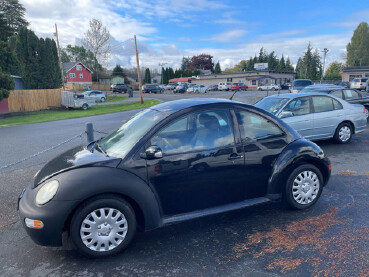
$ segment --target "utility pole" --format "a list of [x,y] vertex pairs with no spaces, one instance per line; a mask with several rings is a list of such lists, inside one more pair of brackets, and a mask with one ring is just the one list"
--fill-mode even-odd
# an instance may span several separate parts
[[57,42],[57,48],[58,52],[59,64],[61,72],[61,76],[63,87],[63,89],[65,92],[65,88],[64,77],[62,64],[61,57],[61,53],[59,43],[57,27],[57,25],[55,22],[55,28],[56,32],[55,34]]
[[323,48],[325,49],[321,52],[324,52],[323,64],[323,68],[321,78],[321,84],[323,79],[325,66],[326,55],[329,50],[327,48]]
[[139,83],[139,87],[140,99],[142,105],[143,103],[143,99],[142,86],[141,75],[139,63],[139,59],[138,50],[137,46],[136,35],[134,35],[135,46],[136,54],[137,70],[138,77]]

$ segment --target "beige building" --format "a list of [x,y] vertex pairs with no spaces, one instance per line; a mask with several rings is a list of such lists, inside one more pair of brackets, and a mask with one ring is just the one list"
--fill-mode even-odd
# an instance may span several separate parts
[[349,82],[353,80],[355,78],[368,77],[369,79],[369,66],[358,66],[354,67],[346,67],[341,70],[342,74],[342,81],[345,82]]
[[244,83],[251,89],[256,89],[259,85],[272,84],[270,83],[279,84],[283,84],[292,82],[295,78],[296,73],[292,72],[281,72],[265,70],[261,70],[259,71],[251,71],[231,73],[226,73],[206,75],[200,75],[195,78],[191,79],[191,83],[209,86],[207,85],[218,84],[221,82]]

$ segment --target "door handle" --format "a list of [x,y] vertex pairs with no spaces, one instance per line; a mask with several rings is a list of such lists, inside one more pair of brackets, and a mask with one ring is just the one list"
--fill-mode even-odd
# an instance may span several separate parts
[[243,159],[242,158],[244,157],[241,155],[233,154],[229,156],[228,159],[229,160]]

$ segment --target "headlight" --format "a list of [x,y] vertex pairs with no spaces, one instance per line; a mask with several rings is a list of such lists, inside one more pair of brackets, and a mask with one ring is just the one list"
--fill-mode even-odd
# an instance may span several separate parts
[[53,180],[49,182],[45,184],[44,184],[38,192],[36,196],[36,203],[40,205],[42,205],[50,201],[55,195],[57,191],[59,186],[59,182],[57,180]]

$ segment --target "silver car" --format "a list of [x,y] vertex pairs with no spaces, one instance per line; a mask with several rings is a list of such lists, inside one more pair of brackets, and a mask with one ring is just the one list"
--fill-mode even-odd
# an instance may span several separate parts
[[282,119],[307,139],[316,140],[334,138],[337,143],[348,143],[351,139],[353,134],[359,133],[365,130],[367,121],[365,115],[365,111],[364,106],[357,104],[351,104],[339,98],[329,95],[323,95],[319,93],[301,93],[297,94],[283,94],[266,97],[254,105],[269,112]]
[[93,91],[87,91],[82,94],[86,97],[90,97],[94,98],[96,102],[105,102],[106,98],[107,98],[106,94],[100,91],[95,90]]

